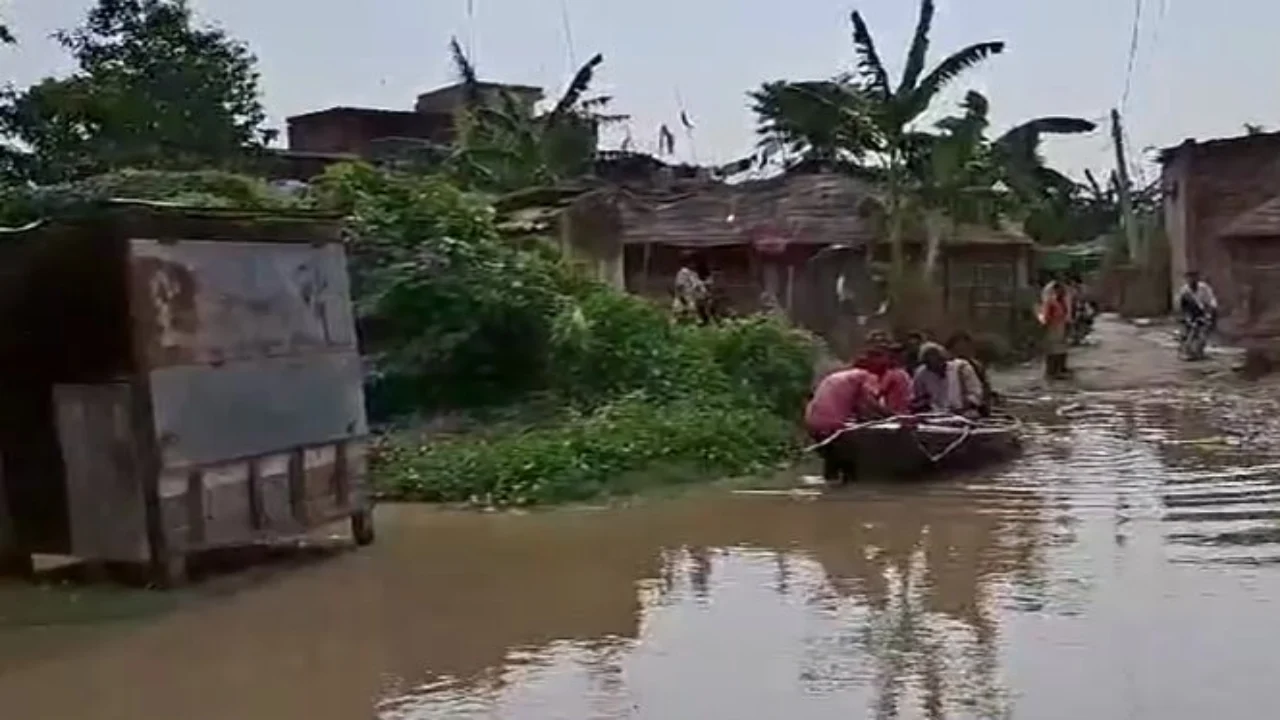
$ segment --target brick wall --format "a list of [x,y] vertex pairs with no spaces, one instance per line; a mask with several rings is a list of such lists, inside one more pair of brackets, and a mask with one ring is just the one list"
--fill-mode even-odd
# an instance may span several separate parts
[[1165,219],[1171,252],[1170,271],[1175,291],[1182,281],[1182,275],[1188,267],[1199,269],[1214,287],[1227,314],[1234,312],[1241,303],[1240,283],[1233,275],[1231,257],[1225,244],[1217,238],[1218,231],[1239,215],[1280,194],[1280,134],[1261,134],[1199,144],[1187,143],[1166,155],[1162,178],[1165,195]]
[[451,142],[454,134],[452,115],[356,109],[341,109],[333,111],[291,118],[288,124],[289,150],[328,153],[348,153],[363,156],[369,156],[372,141],[392,137],[424,139],[445,144]]

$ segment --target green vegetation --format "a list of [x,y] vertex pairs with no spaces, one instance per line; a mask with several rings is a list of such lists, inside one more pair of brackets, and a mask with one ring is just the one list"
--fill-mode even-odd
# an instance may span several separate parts
[[[1044,165],[1039,153],[1040,138],[1047,134],[1076,134],[1095,130],[1093,122],[1071,117],[1042,117],[1012,127],[994,141],[987,139],[989,100],[975,91],[965,94],[960,114],[942,118],[932,132],[919,127],[919,120],[934,109],[942,91],[962,80],[967,71],[1004,52],[1003,41],[978,42],[949,55],[926,73],[934,13],[934,0],[921,0],[917,25],[898,84],[893,84],[868,26],[860,12],[852,13],[853,45],[859,61],[856,71],[821,80],[767,82],[750,94],[757,115],[762,156],[780,159],[785,166],[816,165],[870,179],[884,189],[896,277],[906,272],[901,243],[905,228],[914,224],[925,228],[933,247],[957,222],[982,223],[1009,221],[1025,225],[1034,238],[1063,241],[1062,224],[1072,213],[1086,213],[1085,188]],[[934,269],[926,260],[920,271],[928,278]]]
[[429,501],[478,503],[484,505],[523,505],[560,501],[577,501],[632,492],[648,485],[755,472],[794,453],[794,423],[753,404],[700,396],[661,404],[638,394],[607,404],[555,425],[510,432],[491,437],[483,434],[418,443],[402,439],[391,440],[380,448],[375,466],[381,489],[397,497]]
[[46,183],[74,179],[127,167],[186,169],[240,166],[273,135],[262,128],[265,116],[259,96],[256,60],[246,47],[217,28],[196,26],[186,0],[98,0],[79,27],[56,34],[58,41],[76,62],[76,70],[66,77],[48,78],[24,90],[6,90],[0,102],[0,131],[9,141],[2,170],[13,179]]
[[[358,163],[333,167],[298,196],[241,173],[254,169],[273,133],[265,129],[256,64],[248,47],[216,28],[198,25],[186,0],[97,0],[80,26],[56,36],[76,64],[73,72],[0,95],[0,222],[9,225],[82,211],[111,196],[161,200],[205,207],[330,210],[346,215],[352,234],[349,250],[357,319],[368,362],[367,394],[372,418],[396,429],[380,439],[372,466],[383,493],[403,499],[521,504],[583,499],[632,490],[645,474],[667,480],[747,472],[785,458],[795,447],[795,421],[809,390],[817,347],[812,337],[769,319],[753,318],[708,328],[674,325],[662,308],[587,279],[544,238],[513,242],[497,233],[493,202],[579,179],[595,171],[598,128],[626,118],[606,112],[611,99],[591,92],[603,56],[592,56],[546,109],[484,85],[457,42],[451,48],[464,99],[454,147],[420,147],[378,169]],[[903,232],[924,228],[932,248],[908,285],[929,286],[937,243],[959,223],[1020,221],[1043,237],[1067,236],[1110,219],[1101,189],[1085,204],[1080,187],[1044,166],[1037,152],[1042,134],[1091,131],[1087,120],[1038,118],[988,140],[988,101],[971,91],[958,112],[922,130],[944,89],[1005,48],[1002,42],[981,42],[928,66],[934,2],[921,0],[919,20],[900,79],[892,84],[862,15],[852,15],[858,71],[826,80],[770,82],[752,94],[760,121],[763,155],[859,175],[877,184],[888,212],[896,276],[901,276]],[[467,432],[440,432],[441,418],[460,419]],[[664,126],[661,151],[671,152],[674,137]],[[0,44],[14,40],[0,23]]]
[[[713,328],[674,326],[661,308],[583,278],[545,243],[520,248],[498,238],[491,208],[440,178],[381,172],[365,166],[342,166],[318,180],[311,203],[348,212],[359,239],[352,244],[353,271],[365,348],[375,363],[369,387],[370,412],[385,419],[420,416],[380,443],[372,465],[381,490],[393,497],[435,501],[523,504],[582,499],[630,490],[646,468],[675,466],[715,476],[750,471],[785,457],[794,450],[795,416],[808,391],[816,347],[811,337],[767,319],[753,318]],[[448,411],[483,412],[479,430],[448,436],[424,432],[422,417]],[[487,431],[483,421],[523,403],[545,409],[534,423],[502,423]]]

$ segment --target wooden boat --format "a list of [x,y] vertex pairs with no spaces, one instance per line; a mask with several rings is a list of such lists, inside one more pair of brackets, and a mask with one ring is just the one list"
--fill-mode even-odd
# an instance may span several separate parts
[[835,453],[854,462],[860,474],[875,476],[907,477],[924,475],[936,471],[970,470],[1011,458],[1019,452],[1021,445],[1021,423],[1010,415],[973,420],[954,415],[930,415],[907,418],[894,418],[853,425],[828,441]]

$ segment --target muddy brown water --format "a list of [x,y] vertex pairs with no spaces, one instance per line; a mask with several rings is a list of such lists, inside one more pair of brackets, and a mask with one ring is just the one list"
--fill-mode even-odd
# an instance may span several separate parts
[[608,509],[580,509],[522,515],[457,513],[405,506],[381,508],[379,543],[220,597],[193,598],[164,613],[75,625],[0,623],[0,705],[6,718],[200,719],[641,718],[1154,718],[1253,717],[1280,704],[1280,684],[1274,679],[1280,637],[1280,408],[1274,400],[1207,390],[1083,395],[1021,407],[1029,419],[1026,456],[980,476],[905,486],[865,485],[815,499],[705,492]]

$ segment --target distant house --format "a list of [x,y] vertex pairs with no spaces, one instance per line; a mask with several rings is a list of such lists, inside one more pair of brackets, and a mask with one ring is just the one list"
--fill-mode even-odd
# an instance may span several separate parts
[[1171,278],[1175,291],[1181,284],[1186,269],[1198,269],[1214,287],[1224,310],[1223,329],[1230,335],[1278,334],[1280,327],[1266,328],[1264,320],[1280,313],[1280,133],[1262,133],[1196,143],[1193,139],[1161,152],[1165,228],[1171,252]]
[[[329,164],[356,159],[374,160],[408,147],[421,146],[449,146],[455,141],[458,112],[464,105],[466,88],[461,84],[454,84],[419,94],[413,110],[401,110],[339,106],[292,116],[287,119],[287,149],[275,150],[267,171],[273,178],[305,180],[318,174]],[[483,82],[478,87],[481,103],[496,103],[504,91],[531,112],[544,95],[542,89],[530,86]]]
[[[732,310],[752,311],[775,305],[798,323],[825,335],[843,332],[838,321],[850,313],[874,315],[884,297],[876,278],[888,258],[883,209],[872,187],[846,176],[827,173],[789,173],[778,177],[735,184],[704,180],[677,184],[667,190],[610,186],[588,192],[569,204],[557,229],[564,248],[594,269],[599,278],[661,303],[667,302],[684,251],[702,252],[712,267],[720,293]],[[976,329],[1007,331],[1015,320],[1022,290],[1028,286],[1034,244],[1022,232],[1013,229],[963,225],[947,235],[938,259],[940,296],[951,321]],[[907,254],[921,257],[925,243],[917,233],[904,238]]]

